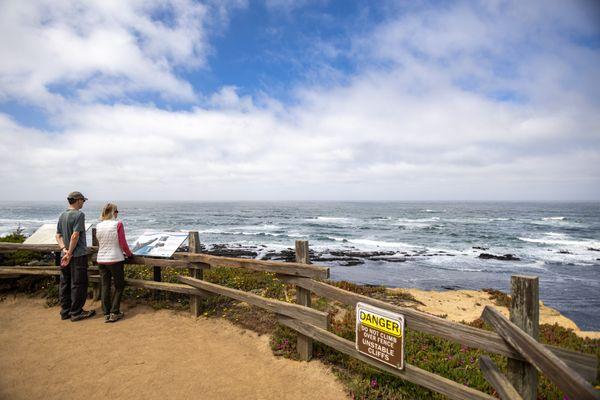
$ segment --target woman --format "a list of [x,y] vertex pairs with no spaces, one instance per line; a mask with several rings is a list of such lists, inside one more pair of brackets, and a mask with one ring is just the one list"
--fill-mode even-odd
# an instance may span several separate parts
[[[128,247],[122,222],[117,220],[117,217],[119,212],[115,204],[109,203],[104,206],[101,216],[101,221],[96,228],[96,233],[99,245],[97,260],[101,276],[101,296],[102,306],[105,318],[105,322],[115,322],[122,318],[125,314],[120,311],[120,303],[124,288],[124,265],[125,257],[131,257],[132,253]],[[114,280],[115,288],[115,294],[111,297],[111,276]]]

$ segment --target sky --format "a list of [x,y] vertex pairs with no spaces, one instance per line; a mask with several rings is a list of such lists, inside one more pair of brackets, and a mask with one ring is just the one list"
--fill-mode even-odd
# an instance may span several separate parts
[[1,0],[0,13],[0,200],[63,200],[68,192],[77,189],[93,200],[473,200],[503,200],[600,201],[600,4],[596,1],[462,1],[194,0],[87,0]]

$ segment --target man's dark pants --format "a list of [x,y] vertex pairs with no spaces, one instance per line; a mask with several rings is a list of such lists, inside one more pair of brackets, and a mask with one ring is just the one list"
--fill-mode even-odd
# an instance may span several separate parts
[[61,268],[60,273],[59,296],[61,307],[61,316],[65,318],[79,315],[83,311],[83,307],[87,298],[88,282],[88,260],[87,255],[72,258],[68,266]]
[[[125,285],[124,274],[124,262],[118,262],[118,263],[103,265],[99,265],[99,267],[101,278],[101,298],[104,315],[112,313],[116,314],[120,312],[120,304]],[[114,278],[115,292],[111,299],[111,277]]]

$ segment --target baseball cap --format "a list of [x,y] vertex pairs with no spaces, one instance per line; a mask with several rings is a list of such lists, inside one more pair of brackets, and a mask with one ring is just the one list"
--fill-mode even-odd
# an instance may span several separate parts
[[85,201],[89,200],[80,192],[78,191],[74,191],[68,194],[67,199],[73,199],[77,200],[78,199],[82,199]]

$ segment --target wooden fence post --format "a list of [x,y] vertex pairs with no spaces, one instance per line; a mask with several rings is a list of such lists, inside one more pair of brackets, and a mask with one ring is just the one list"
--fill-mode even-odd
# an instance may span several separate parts
[[[188,243],[189,253],[200,253],[201,247],[199,237],[199,233],[196,231],[190,231],[188,235]],[[201,305],[201,297],[192,295],[190,297],[190,312],[193,317],[197,317],[200,315]],[[195,268],[189,268],[189,276],[198,279],[203,279],[203,270]]]
[[[155,266],[153,266],[153,280],[156,282],[161,282],[162,280],[162,272],[161,267]],[[154,293],[154,300],[159,300],[161,295],[160,290],[155,290]]]
[[[313,340],[307,336],[298,333],[297,340],[297,350],[301,361],[309,361],[313,355]],[[308,241],[302,240],[295,240],[295,253],[296,263],[310,264],[309,247]],[[311,307],[311,291],[296,285],[296,304]]]
[[[92,288],[93,292],[93,300],[96,301],[100,299],[101,295],[100,290],[101,292],[101,284],[99,283],[93,283]],[[99,246],[99,244],[97,236],[97,230],[94,226],[94,228],[92,228],[92,246]]]
[[[516,325],[535,340],[539,340],[539,281],[538,277],[528,276],[517,276],[511,276],[511,298],[510,321]],[[524,400],[535,400],[537,397],[537,384],[538,380],[537,371],[534,366],[527,362],[514,359],[508,358],[507,371],[507,376],[509,380]]]

